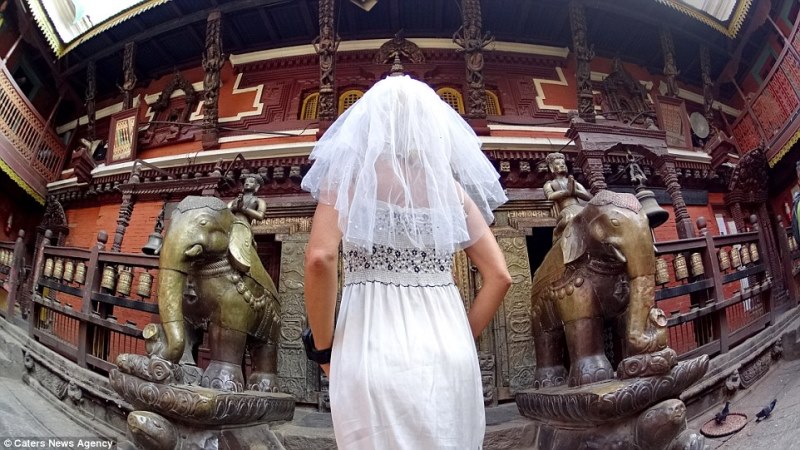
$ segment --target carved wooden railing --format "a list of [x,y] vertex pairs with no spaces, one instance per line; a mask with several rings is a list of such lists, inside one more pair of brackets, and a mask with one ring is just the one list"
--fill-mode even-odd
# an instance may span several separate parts
[[[42,343],[82,366],[105,372],[115,367],[116,357],[122,353],[146,354],[141,328],[150,322],[158,322],[158,309],[154,286],[156,282],[158,269],[158,256],[105,252],[106,232],[100,232],[95,246],[89,249],[70,248],[50,246],[48,235],[37,257],[34,306],[29,323],[29,332]],[[145,278],[150,280],[142,283]]]
[[0,65],[0,133],[9,141],[20,156],[48,183],[58,179],[66,156],[66,148],[59,138],[42,117],[24,96],[8,71],[5,65]]
[[[751,222],[753,231],[731,235],[711,236],[708,232],[705,219],[701,218],[697,220],[700,237],[682,240],[656,243],[657,257],[666,264],[668,277],[658,281],[665,282],[656,292],[656,303],[668,316],[669,344],[684,359],[703,354],[713,355],[725,352],[761,330],[773,321],[772,275],[768,271],[763,236],[758,230],[758,222],[753,215]],[[680,275],[682,265],[687,271]],[[686,263],[675,262],[682,258]]]
[[770,165],[774,165],[792,146],[800,136],[800,121],[796,120],[800,114],[800,35],[798,31],[800,20],[796,20],[791,32],[784,42],[784,46],[776,62],[758,90],[747,97],[745,107],[740,115],[732,125],[732,132],[742,152],[746,153],[760,145],[763,140]]

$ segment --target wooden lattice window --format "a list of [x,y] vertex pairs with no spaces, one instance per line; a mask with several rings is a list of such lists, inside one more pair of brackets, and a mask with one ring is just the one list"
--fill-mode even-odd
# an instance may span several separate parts
[[339,98],[338,109],[338,113],[342,114],[359,99],[364,95],[364,91],[354,89],[352,90],[348,90],[341,94]]
[[301,120],[314,120],[318,118],[318,114],[319,92],[308,95],[303,101],[300,117]]
[[441,88],[436,91],[440,98],[451,106],[455,110],[460,114],[464,114],[465,110],[464,111],[463,99],[461,93],[455,89],[444,87],[446,88]]
[[486,94],[485,105],[486,115],[494,115],[498,116],[502,115],[499,99],[495,93],[487,90],[485,93]]

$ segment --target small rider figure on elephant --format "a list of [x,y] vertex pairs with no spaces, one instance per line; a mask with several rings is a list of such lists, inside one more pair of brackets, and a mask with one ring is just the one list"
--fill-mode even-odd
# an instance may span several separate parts
[[578,182],[576,181],[572,175],[568,175],[566,162],[564,154],[558,152],[554,152],[547,155],[547,161],[548,167],[554,178],[544,184],[543,189],[546,197],[557,205],[558,211],[558,217],[556,226],[553,233],[553,240],[554,244],[560,237],[567,224],[584,208],[580,205],[579,200],[587,201],[592,198],[591,194]]

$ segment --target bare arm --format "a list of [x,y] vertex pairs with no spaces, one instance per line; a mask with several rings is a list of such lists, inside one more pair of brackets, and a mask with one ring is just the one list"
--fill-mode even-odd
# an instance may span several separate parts
[[[332,205],[318,204],[313,220],[309,242],[306,249],[304,264],[304,291],[308,322],[313,334],[316,348],[320,350],[330,348],[333,340],[335,310],[338,280],[338,250],[341,239],[341,233],[338,226],[338,214]],[[323,370],[327,373],[328,366],[324,365]]]
[[502,301],[512,282],[503,253],[493,235],[486,224],[481,218],[480,212],[468,196],[465,203],[468,215],[473,223],[470,228],[471,233],[482,233],[480,238],[464,251],[477,268],[482,278],[483,283],[468,314],[468,319],[473,336],[477,338],[482,332],[491,320]]
[[257,198],[257,209],[243,208],[237,212],[242,213],[250,219],[251,221],[256,220],[263,220],[266,209],[266,203],[262,198]]

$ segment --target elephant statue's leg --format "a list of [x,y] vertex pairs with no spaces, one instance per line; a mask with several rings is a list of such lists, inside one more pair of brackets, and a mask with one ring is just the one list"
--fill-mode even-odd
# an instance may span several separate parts
[[552,302],[545,300],[533,308],[532,324],[536,357],[536,369],[534,375],[534,387],[543,387],[563,385],[566,381],[566,370],[563,364],[564,346],[564,332],[560,322],[555,319]]
[[241,358],[244,352],[247,334],[241,331],[225,328],[220,324],[212,321],[209,325],[210,362],[201,379],[201,386],[230,391],[240,392],[244,390],[244,380],[241,365]]
[[570,360],[570,369],[568,379],[568,386],[578,386],[611,378],[615,375],[612,367],[605,354],[603,344],[603,319],[601,309],[589,282],[581,280],[580,283],[569,282],[568,286],[558,289],[556,302],[559,314],[563,321]]
[[277,377],[277,347],[274,343],[257,342],[249,345],[249,350],[253,366],[253,370],[247,381],[248,389],[266,392],[278,392]]

